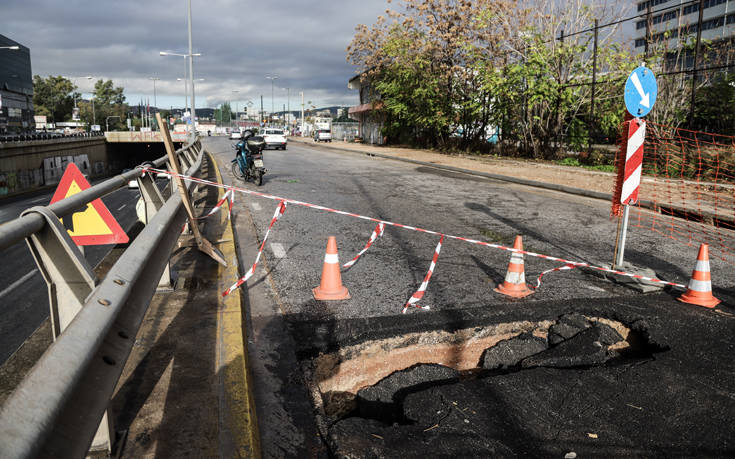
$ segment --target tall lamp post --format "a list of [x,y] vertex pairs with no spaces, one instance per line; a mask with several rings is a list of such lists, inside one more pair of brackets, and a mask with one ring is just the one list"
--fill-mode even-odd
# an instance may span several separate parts
[[[287,90],[287,112],[289,116],[290,114],[290,87],[286,87],[288,88],[281,88]],[[289,125],[291,124],[288,118],[285,119]]]
[[272,107],[270,116],[270,120],[272,123],[274,108],[274,81],[278,79],[278,75],[274,74],[275,75],[266,76],[267,79],[271,80],[272,90]]
[[[187,57],[193,59],[193,57],[198,57],[202,55],[199,53],[191,53],[191,42],[190,44],[190,52],[187,54],[167,52],[162,51],[158,53],[161,56],[176,56],[184,58],[185,70],[184,76],[185,86],[185,111],[188,104],[188,99],[187,76],[191,84],[192,90],[192,108],[191,112],[192,124],[194,121],[194,100],[193,79],[190,71],[194,69],[190,61],[187,67]],[[189,128],[187,123],[187,129],[190,133],[192,132]]]
[[119,116],[110,116],[106,117],[106,132],[109,131],[109,119],[112,118],[122,118]]
[[[237,111],[238,113],[237,106],[237,100],[234,100],[236,108],[235,113],[235,120],[237,123]],[[232,94],[237,95],[240,91],[238,90],[231,90]],[[232,117],[230,120],[230,127],[232,127]]]
[[[158,77],[148,77],[150,78],[148,79],[153,81],[154,102],[154,109],[158,110],[157,109],[156,88],[156,81],[160,80],[160,78]],[[157,129],[152,129],[155,130]]]

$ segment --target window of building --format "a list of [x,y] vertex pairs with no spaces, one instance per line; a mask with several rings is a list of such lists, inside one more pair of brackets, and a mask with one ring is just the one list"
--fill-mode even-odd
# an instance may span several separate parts
[[724,16],[720,16],[720,17],[715,18],[705,21],[702,22],[702,29],[703,31],[721,27],[724,25],[724,21],[725,17]]
[[663,21],[665,22],[677,18],[679,11],[678,9],[670,11],[669,11],[663,14]]
[[687,15],[698,11],[699,6],[698,2],[694,4],[690,5],[683,8],[683,12],[682,13],[683,15]]
[[731,14],[727,16],[726,24],[731,24],[735,23],[735,14]]
[[640,21],[639,20],[636,24],[636,29],[641,29],[645,28],[646,24],[646,21],[644,20]]
[[635,46],[636,48],[645,46],[645,38],[640,38],[635,40]]

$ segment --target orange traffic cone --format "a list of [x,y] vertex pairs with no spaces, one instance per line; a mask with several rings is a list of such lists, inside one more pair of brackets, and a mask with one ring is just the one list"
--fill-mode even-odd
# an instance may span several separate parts
[[[496,287],[493,291],[516,298],[523,298],[533,293],[528,287],[525,282],[524,265],[523,254],[516,252],[512,252],[508,268],[504,282]],[[514,249],[523,250],[521,235],[517,235],[513,247]]]
[[342,300],[351,298],[350,294],[347,288],[342,285],[338,256],[336,238],[333,236],[329,236],[324,259],[321,281],[319,286],[313,289],[314,298],[318,300]]
[[709,308],[713,308],[722,301],[716,298],[712,294],[708,249],[708,244],[702,243],[700,247],[695,268],[693,272],[686,292],[679,297],[678,300],[687,303]]

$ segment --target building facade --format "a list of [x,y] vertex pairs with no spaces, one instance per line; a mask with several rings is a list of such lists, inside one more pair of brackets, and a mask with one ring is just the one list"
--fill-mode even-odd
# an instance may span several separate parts
[[[713,49],[719,48],[723,51],[732,46],[735,35],[735,0],[650,0],[644,1],[636,0],[633,12],[641,16],[638,20],[624,23],[624,36],[634,38],[634,50],[640,54],[647,54],[656,46],[663,45],[669,54],[676,54],[676,59],[667,54],[667,66],[671,69],[692,69],[694,62],[694,54],[693,49],[682,50],[682,45],[687,43],[692,44],[700,27],[700,4],[702,9],[701,13],[701,40],[712,44]],[[726,52],[719,54],[730,54]]]
[[30,55],[30,49],[0,34],[0,135],[25,133],[34,130],[33,85]]
[[360,104],[349,108],[348,113],[351,118],[358,121],[358,135],[364,143],[377,144],[384,144],[385,140],[382,131],[385,115],[382,109],[383,105],[379,95],[371,86],[369,80],[363,78],[363,75],[358,75],[349,80],[348,85],[348,89],[359,90],[359,96]]

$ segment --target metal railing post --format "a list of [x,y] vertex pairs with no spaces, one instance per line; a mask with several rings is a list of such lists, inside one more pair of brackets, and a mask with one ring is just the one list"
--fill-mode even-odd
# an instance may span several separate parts
[[[137,179],[144,208],[143,217],[145,226],[150,221],[163,206],[165,202],[163,196],[155,182],[154,174],[150,172],[145,174]],[[170,261],[165,267],[158,285],[157,291],[169,291],[173,288],[170,269]]]
[[[42,230],[33,234],[26,240],[35,261],[48,287],[50,315],[54,342],[68,326],[82,308],[87,298],[96,287],[97,279],[79,247],[75,244],[57,216],[46,207],[34,207],[21,214],[39,214],[47,221]],[[102,418],[89,451],[111,451],[114,434],[108,409]],[[74,218],[72,214],[64,218]]]

